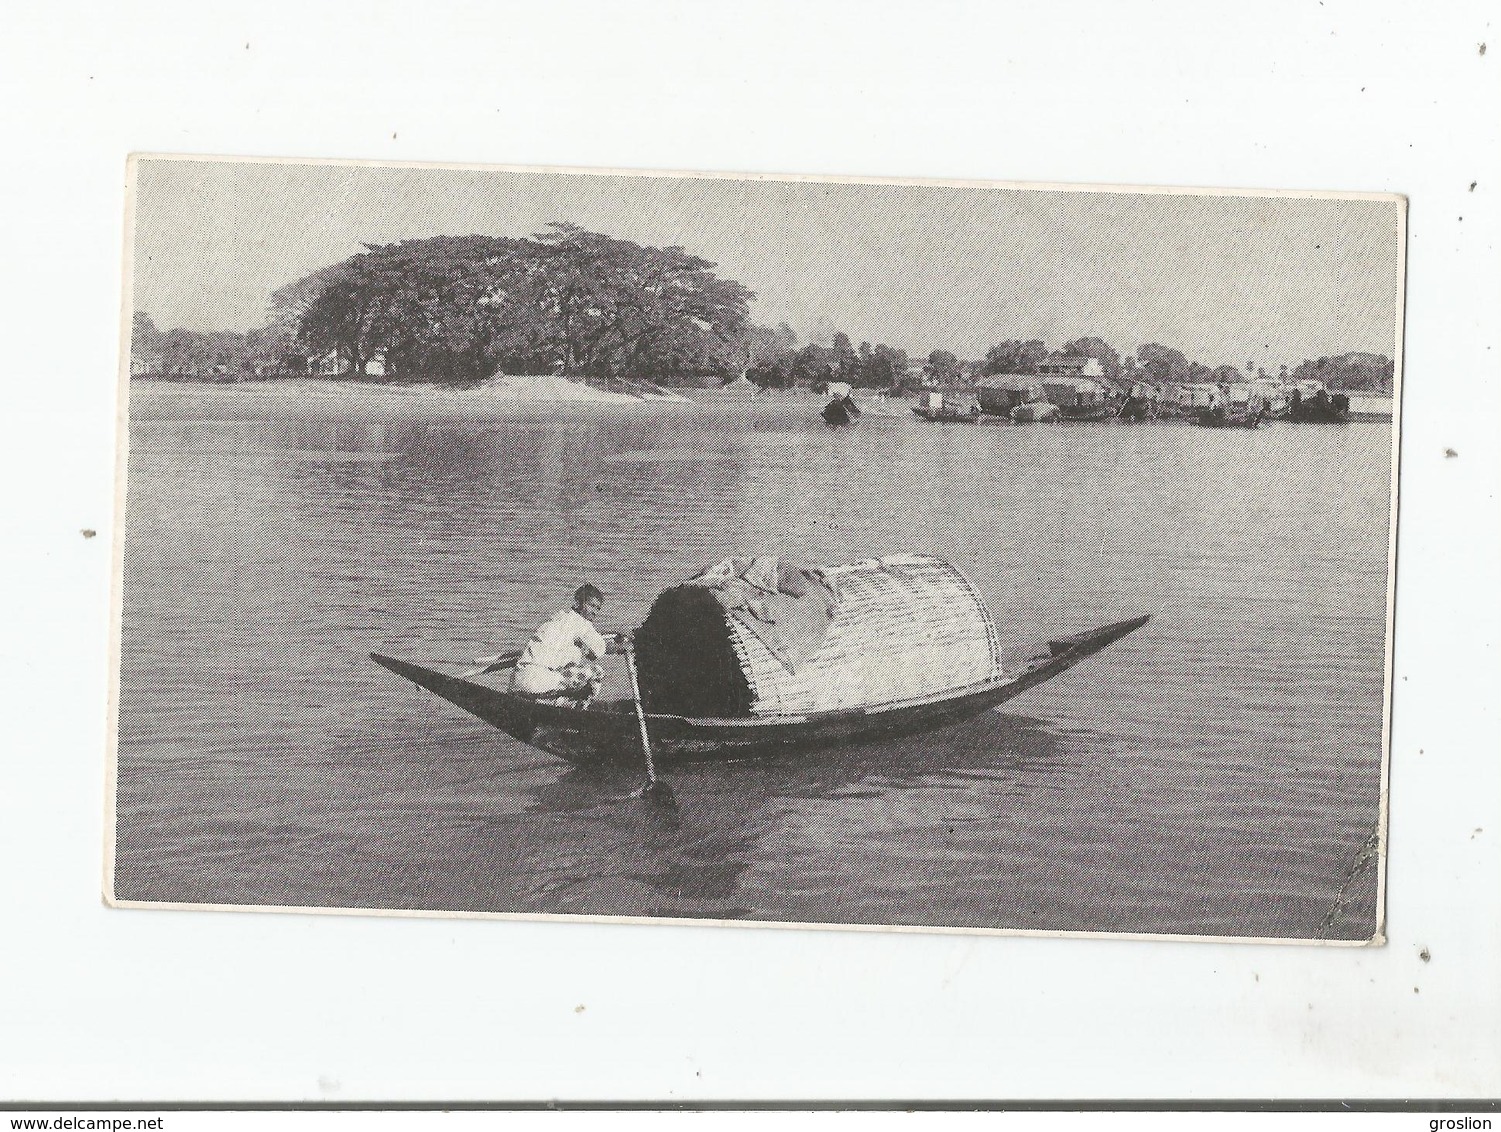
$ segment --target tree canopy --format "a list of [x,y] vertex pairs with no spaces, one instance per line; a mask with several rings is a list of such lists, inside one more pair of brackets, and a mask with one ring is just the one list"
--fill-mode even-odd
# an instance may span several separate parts
[[1386,356],[1361,352],[1353,352],[1335,357],[1321,357],[1315,360],[1306,359],[1292,371],[1290,376],[1295,380],[1316,379],[1333,388],[1391,391],[1394,379],[1394,361]]
[[961,363],[953,353],[945,350],[935,350],[929,353],[925,369],[930,379],[939,383],[949,383],[957,379],[961,371]]
[[1098,360],[1106,378],[1115,379],[1120,375],[1120,365],[1118,353],[1102,339],[1097,337],[1085,337],[1067,343],[1061,348],[1060,355],[1067,357],[1091,357]]
[[986,376],[1010,374],[1032,374],[1037,372],[1038,365],[1047,358],[1049,351],[1047,345],[1039,340],[1008,339],[998,345],[989,348],[981,366],[981,373]]
[[744,364],[752,292],[740,283],[716,276],[713,264],[678,247],[648,247],[564,223],[554,223],[531,239],[480,236],[436,237],[375,246],[287,285],[272,297],[277,323],[295,328],[297,341],[314,353],[335,352],[346,371],[362,375],[373,358],[381,356],[387,375],[462,382],[478,380],[495,372],[560,371],[587,376],[631,375],[658,380],[708,373],[727,374]]

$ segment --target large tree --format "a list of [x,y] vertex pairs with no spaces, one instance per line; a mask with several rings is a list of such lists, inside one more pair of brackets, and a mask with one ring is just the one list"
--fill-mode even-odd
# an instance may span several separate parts
[[836,356],[832,348],[810,343],[797,353],[793,360],[791,374],[793,383],[819,389],[829,381],[838,380],[834,363]]
[[737,372],[742,366],[751,292],[738,283],[716,277],[712,264],[675,247],[654,249],[566,224],[553,224],[532,240],[480,236],[440,237],[375,246],[283,288],[272,298],[276,324],[295,327],[298,342],[311,353],[335,351],[347,372],[362,374],[374,356],[383,354],[387,374],[463,382],[480,379],[496,371],[529,372],[554,368],[585,375],[627,374],[662,379],[695,374]]
[[1098,337],[1084,337],[1065,344],[1060,351],[1061,355],[1073,357],[1093,357],[1099,361],[1106,377],[1112,379],[1118,378],[1120,371],[1119,356],[1115,350]]
[[141,353],[158,350],[161,334],[148,313],[137,311],[133,313],[131,346],[134,351]]
[[779,387],[793,384],[792,368],[797,345],[797,335],[784,320],[775,329],[753,324],[746,326],[742,350],[744,360],[741,372],[758,385]]
[[1037,372],[1037,367],[1048,355],[1048,347],[1041,340],[1027,340],[1009,339],[997,345],[990,347],[981,366],[981,374],[988,376],[1007,374],[1032,374]]
[[835,333],[832,344],[833,363],[837,379],[843,381],[852,383],[858,379],[860,372],[860,356],[847,335],[841,331]]
[[925,369],[930,379],[941,384],[951,383],[959,377],[961,368],[959,359],[949,351],[939,349],[930,352]]
[[528,337],[522,308],[533,291],[525,241],[475,236],[434,238],[368,246],[364,252],[289,285],[273,295],[274,325],[295,325],[299,342],[311,352],[335,351],[348,372],[362,375],[375,355],[383,354],[388,374],[419,373],[436,379],[473,380],[492,371],[498,358]]
[[1185,355],[1179,350],[1156,343],[1147,343],[1137,347],[1136,357],[1139,367],[1149,375],[1149,380],[1160,383],[1179,382],[1187,380],[1185,376],[1190,364]]
[[905,351],[882,343],[875,346],[863,360],[858,383],[863,386],[882,389],[899,388],[903,383],[908,365],[908,358]]

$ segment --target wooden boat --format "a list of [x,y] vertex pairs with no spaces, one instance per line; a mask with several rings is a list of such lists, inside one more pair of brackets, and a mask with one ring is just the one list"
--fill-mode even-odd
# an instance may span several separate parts
[[981,411],[990,415],[1015,419],[1014,410],[1023,405],[1049,404],[1041,383],[1034,378],[1023,376],[1005,376],[985,379],[977,384],[976,397]]
[[1161,405],[1161,395],[1156,387],[1144,382],[1137,382],[1130,387],[1115,414],[1118,420],[1130,422],[1152,420],[1158,417]]
[[1334,423],[1346,423],[1350,418],[1348,396],[1341,394],[1331,396],[1326,393],[1322,393],[1310,398],[1299,399],[1291,403],[1287,415],[1287,420],[1297,422]]
[[924,420],[929,420],[936,425],[977,425],[980,421],[980,414],[977,410],[970,413],[946,405],[942,408],[929,408],[924,405],[917,405],[913,412]]
[[836,397],[829,402],[820,413],[824,422],[831,427],[853,424],[862,414],[861,410],[851,397],[847,395],[842,397]]
[[936,423],[977,423],[981,416],[980,404],[976,398],[951,391],[931,391],[924,394],[912,411],[919,418]]
[[1258,409],[1241,406],[1219,404],[1212,408],[1197,410],[1195,418],[1196,423],[1202,427],[1258,429],[1263,416]]
[[1042,385],[1049,401],[1057,405],[1064,420],[1078,422],[1104,420],[1114,415],[1114,407],[1109,401],[1107,387],[1097,381],[1083,377],[1046,377],[1042,378]]
[[1056,405],[1044,400],[1040,402],[1030,402],[1014,406],[1009,415],[1010,420],[1017,424],[1034,423],[1059,423],[1062,419],[1061,413]]
[[1213,392],[1208,406],[1196,408],[1195,422],[1203,427],[1226,428],[1258,428],[1264,416],[1262,399],[1256,396],[1250,386],[1244,383],[1233,383]]
[[[997,679],[935,695],[867,708],[739,718],[698,718],[650,713],[646,717],[658,765],[690,760],[732,759],[771,750],[830,746],[884,736],[932,730],[964,722],[1052,678],[1147,623],[1148,615],[1040,644],[1020,667]],[[520,740],[577,765],[632,762],[642,758],[634,700],[597,701],[585,709],[559,706],[380,654],[371,654],[371,660]]]

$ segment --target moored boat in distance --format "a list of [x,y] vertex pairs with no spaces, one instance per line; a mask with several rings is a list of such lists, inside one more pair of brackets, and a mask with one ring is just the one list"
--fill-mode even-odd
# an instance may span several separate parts
[[1009,416],[1014,423],[1058,423],[1063,419],[1057,406],[1046,400],[1038,402],[1030,402],[1014,406]]
[[1137,381],[1126,387],[1124,391],[1124,398],[1115,415],[1121,421],[1135,421],[1154,420],[1160,415],[1162,395],[1160,388],[1147,382]]
[[1341,393],[1331,394],[1320,381],[1302,381],[1291,393],[1286,419],[1296,422],[1331,423],[1344,423],[1350,419],[1350,401],[1348,395]]
[[1249,383],[1251,399],[1259,406],[1262,420],[1274,420],[1281,419],[1286,415],[1288,407],[1288,388],[1277,379],[1259,378]]
[[1035,377],[1009,375],[985,379],[977,384],[976,397],[982,412],[989,415],[1003,417],[1017,423],[1029,423],[1043,421],[1057,421],[1061,415],[1056,405],[1049,401],[1041,381]]
[[1049,401],[1057,407],[1064,421],[1088,421],[1103,420],[1113,415],[1113,408],[1109,400],[1106,387],[1090,378],[1066,377],[1044,377],[1041,383]]
[[1218,394],[1218,386],[1212,383],[1191,382],[1178,384],[1171,402],[1174,407],[1174,415],[1194,421],[1201,411],[1212,408],[1214,401]]
[[1107,385],[1105,373],[1098,359],[1084,356],[1052,356],[1038,364],[1036,380],[1041,383],[1047,399],[1057,407],[1064,421],[1085,421],[1104,420],[1114,415],[1116,406],[1112,402],[1113,387]]
[[1251,385],[1244,383],[1236,383],[1221,387],[1213,387],[1208,396],[1208,405],[1196,408],[1195,420],[1200,426],[1220,428],[1258,428],[1263,416],[1262,401],[1254,395]]
[[921,419],[936,423],[978,423],[982,416],[979,402],[974,396],[950,391],[930,391],[922,394],[919,402],[911,411]]

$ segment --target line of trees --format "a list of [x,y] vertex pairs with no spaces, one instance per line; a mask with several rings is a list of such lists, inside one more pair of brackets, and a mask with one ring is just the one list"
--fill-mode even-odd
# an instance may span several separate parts
[[[715,274],[715,264],[678,247],[647,246],[555,221],[530,238],[483,236],[435,237],[375,246],[291,282],[272,294],[270,324],[245,332],[160,331],[144,312],[135,314],[132,371],[177,374],[308,372],[309,359],[332,359],[337,373],[468,384],[499,372],[515,374],[559,371],[574,376],[632,378],[670,384],[691,380],[727,381],[742,373],[761,386],[816,386],[833,381],[897,392],[926,381],[947,385],[983,376],[1036,373],[1042,362],[1064,356],[1097,358],[1105,378],[1173,383],[1238,380],[1266,374],[1249,362],[1244,375],[1233,365],[1208,366],[1160,343],[1146,342],[1125,358],[1100,337],[1080,337],[1053,351],[1041,340],[1006,339],[972,363],[937,348],[919,366],[898,346],[853,341],[842,331],[801,346],[791,326],[759,327],[749,318],[750,288]],[[1281,378],[1315,378],[1336,389],[1390,388],[1394,363],[1383,355],[1352,353],[1304,361]]]
[[180,328],[161,331],[146,312],[134,312],[132,332],[132,370],[150,374],[185,375],[306,372],[307,359],[297,351],[291,336],[275,327],[258,328],[245,332],[225,330],[203,332]]
[[1366,352],[1351,352],[1336,357],[1322,356],[1315,360],[1305,360],[1291,372],[1295,380],[1313,379],[1324,382],[1328,387],[1342,389],[1392,391],[1394,379],[1394,361],[1385,356]]
[[835,332],[830,345],[808,344],[799,349],[792,329],[784,322],[773,331],[758,330],[758,347],[745,376],[758,385],[769,387],[811,386],[817,388],[832,382],[845,382],[854,386],[887,390],[899,390],[911,383],[910,361],[905,350],[882,343],[874,345],[864,340],[856,347],[844,331]]
[[[1009,339],[988,349],[973,371],[982,376],[1035,374],[1042,363],[1064,357],[1091,357],[1097,359],[1105,376],[1112,380],[1144,380],[1158,384],[1215,383],[1269,378],[1267,371],[1250,359],[1243,370],[1231,364],[1211,366],[1188,358],[1181,350],[1150,341],[1137,347],[1134,354],[1123,358],[1099,337],[1085,337],[1065,343],[1058,351],[1051,351],[1044,341]],[[1283,364],[1277,377],[1280,381],[1317,379],[1332,388],[1359,390],[1390,390],[1394,375],[1394,362],[1384,355],[1354,352],[1338,356],[1306,360],[1291,370]]]

